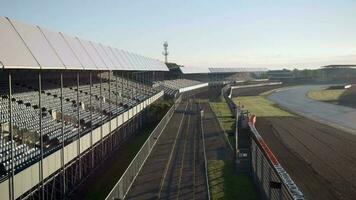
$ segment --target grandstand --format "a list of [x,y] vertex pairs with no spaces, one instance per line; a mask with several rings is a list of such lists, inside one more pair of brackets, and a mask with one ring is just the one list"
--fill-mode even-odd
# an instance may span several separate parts
[[170,97],[175,97],[181,93],[205,87],[214,82],[224,83],[226,79],[238,73],[242,73],[241,69],[230,70],[215,68],[200,70],[188,67],[181,67],[175,71],[174,77],[170,77],[170,72],[166,65],[160,61],[115,48],[40,27],[28,25],[2,16],[0,20],[0,45],[7,48],[0,48],[0,185],[0,199],[63,199],[94,170],[96,165],[100,163],[142,126],[145,115],[145,109],[165,94]]
[[174,96],[174,97],[178,95],[178,93],[187,91],[200,88],[202,87],[209,86],[207,85],[209,84],[198,81],[185,79],[173,79],[175,80],[170,80],[158,81],[154,83],[153,87],[157,89],[158,90],[163,90],[165,93],[166,94],[170,96]]
[[142,125],[144,116],[144,109],[162,96],[164,92],[152,87],[152,82],[161,80],[160,72],[168,71],[166,66],[159,61],[122,50],[45,29],[41,27],[28,25],[6,18],[0,18],[0,45],[8,47],[0,49],[0,168],[0,199],[34,198],[39,199],[63,199],[79,183],[84,180],[86,175],[114,149],[127,139]]

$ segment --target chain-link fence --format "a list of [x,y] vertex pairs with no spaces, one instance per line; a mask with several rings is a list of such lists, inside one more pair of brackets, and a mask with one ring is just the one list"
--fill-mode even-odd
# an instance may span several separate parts
[[169,110],[156,127],[143,145],[130,164],[124,173],[106,198],[108,200],[124,199],[135,179],[149,155],[150,155],[151,151],[155,145],[163,130],[171,118],[178,106],[181,101],[182,97],[178,97],[174,104]]

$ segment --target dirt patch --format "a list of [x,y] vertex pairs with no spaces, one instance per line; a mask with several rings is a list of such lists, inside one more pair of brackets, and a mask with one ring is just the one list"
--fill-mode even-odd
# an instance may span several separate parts
[[356,195],[356,136],[350,134],[328,126],[298,116],[296,117],[271,117],[257,118],[257,122],[256,126],[258,130],[279,160],[282,165],[297,184],[303,192],[307,199],[321,199],[325,200],[332,199],[353,199]]

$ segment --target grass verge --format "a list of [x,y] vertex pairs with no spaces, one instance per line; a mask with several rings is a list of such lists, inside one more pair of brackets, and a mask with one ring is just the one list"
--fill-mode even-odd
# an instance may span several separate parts
[[308,97],[314,100],[327,102],[337,104],[339,100],[342,95],[346,90],[344,89],[316,89],[314,90],[310,90],[307,94]]
[[[105,168],[105,173],[102,173],[100,177],[97,177],[95,181],[91,187],[91,190],[84,195],[84,199],[93,200],[104,199],[113,186],[118,180],[114,175],[121,171],[120,174],[126,169],[119,166],[124,164],[120,162],[113,162],[110,167]],[[150,127],[145,129],[143,133],[137,135],[132,139],[130,141],[126,146],[127,152],[120,151],[116,152],[118,153],[126,154],[121,156],[126,157],[126,167],[135,156],[151,133],[155,127]]]
[[219,102],[209,102],[210,106],[217,117],[218,120],[221,126],[227,135],[228,141],[230,144],[230,145],[234,146],[235,142],[234,133],[235,119],[230,110],[224,99],[223,101]]
[[289,116],[293,116],[292,114],[279,108],[278,106],[264,97],[262,96],[241,96],[243,97],[238,97],[233,99],[233,101],[237,104],[243,105],[243,109],[247,109],[250,113],[255,115],[258,117],[272,117]]
[[245,174],[236,174],[234,170],[234,166],[232,161],[217,160],[213,160],[208,162],[208,172],[211,196],[212,200],[218,200],[222,199],[227,200],[234,200],[238,199],[251,200],[258,200],[257,192],[253,183],[252,178]]
[[[234,168],[234,164],[232,160],[209,160],[208,164],[209,187],[210,191],[212,200],[231,200],[239,199],[250,200],[257,200],[258,198],[256,188],[253,182],[251,177],[246,174],[237,174]],[[220,102],[209,102],[210,106],[215,114],[220,124],[224,131],[227,135],[228,141],[232,147],[235,143],[234,129],[235,125],[235,119],[230,110],[225,100],[220,98]]]

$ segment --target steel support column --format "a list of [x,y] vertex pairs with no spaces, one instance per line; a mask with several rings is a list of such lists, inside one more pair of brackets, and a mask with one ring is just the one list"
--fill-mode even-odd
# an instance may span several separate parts
[[9,120],[10,132],[11,148],[11,168],[9,174],[9,199],[13,200],[15,199],[14,194],[14,161],[13,163],[14,157],[13,153],[14,147],[13,135],[13,131],[12,110],[12,77],[10,72],[8,75],[9,93]]
[[43,171],[43,145],[42,120],[42,108],[41,99],[42,87],[41,72],[39,72],[38,77],[38,88],[39,106],[39,126],[40,144],[40,159],[41,157],[39,168],[39,173],[41,189],[41,199],[44,199],[44,188]]
[[100,110],[101,114],[100,112],[101,123],[100,130],[101,133],[100,137],[101,153],[101,159],[104,158],[104,152],[103,135],[103,131],[102,127],[103,123],[103,104],[102,87],[102,74],[101,71],[99,75],[100,81]]
[[89,102],[90,120],[91,124],[90,125],[90,141],[91,147],[90,145],[91,159],[91,168],[94,168],[95,164],[95,159],[93,143],[93,117],[92,96],[92,73],[90,70],[89,75],[89,80],[90,84],[89,91]]
[[[109,94],[108,98],[109,104],[109,131],[110,131],[108,135],[110,136],[108,137],[107,138],[109,144],[107,145],[107,149],[109,149],[109,146],[111,151],[112,149],[112,140],[111,135],[110,137],[112,131],[111,124],[112,117],[111,100],[111,71],[108,72],[109,76],[109,85],[108,83]],[[106,151],[108,152],[108,150]]]
[[81,129],[80,116],[80,104],[79,89],[80,81],[79,72],[77,72],[77,79],[76,77],[77,85],[77,110],[78,126],[78,130],[77,134],[78,138],[77,146],[78,160],[78,168],[79,174],[78,172],[79,180],[80,180],[82,176],[81,161],[80,143],[80,133]]
[[63,104],[63,98],[64,100],[63,91],[63,74],[61,71],[60,78],[60,92],[61,100],[60,98],[61,110],[61,131],[62,139],[61,154],[62,178],[63,178],[62,183],[62,191],[61,189],[62,195],[62,197],[63,199],[66,192],[66,182],[65,171],[64,154],[64,149],[65,145],[64,140],[65,137],[64,132],[64,121]]

